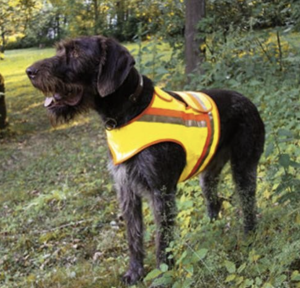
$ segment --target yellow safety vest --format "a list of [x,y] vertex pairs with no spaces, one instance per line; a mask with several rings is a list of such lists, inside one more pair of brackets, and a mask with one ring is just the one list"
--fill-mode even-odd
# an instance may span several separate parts
[[168,94],[155,86],[154,94],[151,102],[147,108],[139,115],[122,127],[106,131],[109,148],[111,152],[114,164],[117,165],[127,160],[146,148],[152,145],[163,142],[173,142],[182,146],[186,153],[186,165],[180,177],[179,182],[184,181],[203,171],[210,161],[214,154],[218,144],[220,133],[220,127],[219,114],[215,103],[209,96],[203,93],[195,92],[175,92],[184,102],[178,100]]

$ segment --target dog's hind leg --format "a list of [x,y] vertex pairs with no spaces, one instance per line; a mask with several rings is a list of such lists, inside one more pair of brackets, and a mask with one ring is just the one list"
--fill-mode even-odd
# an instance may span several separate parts
[[[263,124],[259,118],[248,120],[245,125],[240,125],[240,129],[232,139],[231,152],[231,165],[233,177],[236,186],[236,190],[239,196],[244,218],[244,230],[246,234],[255,229],[256,223],[256,201],[255,197],[256,191],[257,168],[260,157],[263,151],[264,139],[264,129]],[[247,126],[245,126],[249,123],[253,124]]]
[[255,199],[256,189],[257,163],[249,163],[246,167],[242,164],[236,163],[235,160],[232,160],[232,166],[233,178],[236,185],[236,190],[239,196],[242,208],[244,220],[244,230],[246,234],[251,231],[255,229],[256,223],[256,201]]
[[163,262],[173,267],[173,259],[169,259],[170,253],[165,252],[168,247],[170,242],[173,238],[173,230],[175,221],[176,213],[175,193],[176,187],[172,189],[168,189],[167,187],[161,187],[163,188],[154,190],[151,196],[153,212],[156,225],[156,254],[157,264],[158,268]]
[[229,159],[229,154],[228,149],[223,149],[218,151],[214,158],[208,166],[200,175],[199,179],[203,194],[205,199],[208,212],[208,215],[212,221],[217,218],[221,208],[222,203],[222,199],[217,195],[217,188],[221,172],[224,166]]
[[119,195],[121,205],[122,215],[126,223],[128,244],[129,246],[130,259],[129,268],[125,274],[122,279],[125,284],[131,284],[135,283],[139,280],[144,276],[143,263],[144,256],[143,243],[143,229],[142,206],[142,201],[141,197],[135,194],[128,188],[120,188]]
[[236,184],[236,189],[239,195],[243,213],[244,219],[244,228],[245,234],[255,229],[256,221],[256,199],[255,201],[256,183],[257,165],[253,164],[245,169],[245,167],[241,167],[236,164],[232,164],[233,178]]

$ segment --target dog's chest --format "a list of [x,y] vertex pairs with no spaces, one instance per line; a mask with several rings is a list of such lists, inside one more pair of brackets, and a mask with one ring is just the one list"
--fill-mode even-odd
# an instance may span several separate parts
[[[126,198],[128,198],[132,193],[132,197],[136,197],[133,195],[137,195],[139,196],[148,198],[150,193],[149,187],[144,184],[147,177],[147,170],[139,171],[138,165],[135,165],[135,163],[123,163],[116,166],[111,158],[108,164],[109,170],[113,177],[115,182],[116,188],[119,194],[126,193]],[[149,167],[149,169],[154,171],[154,168]],[[125,197],[120,197],[121,195],[118,196],[123,199]]]

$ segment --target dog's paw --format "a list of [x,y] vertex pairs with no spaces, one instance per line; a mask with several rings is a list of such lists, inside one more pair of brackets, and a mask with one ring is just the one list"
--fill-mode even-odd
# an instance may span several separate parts
[[132,285],[136,283],[141,280],[142,280],[143,276],[144,276],[144,272],[143,268],[138,268],[140,269],[132,270],[134,269],[129,269],[124,275],[122,278],[122,282],[127,285]]
[[232,197],[226,198],[222,197],[218,197],[213,201],[208,201],[207,206],[208,215],[211,220],[212,221],[217,220],[222,207],[223,202],[225,201],[230,203],[231,205],[232,201]]
[[244,223],[244,232],[245,236],[248,236],[254,234],[256,229],[257,223],[255,218],[253,217],[254,218],[250,220],[252,221],[249,221],[245,220],[246,223]]
[[222,203],[221,201],[210,205],[207,207],[208,215],[211,221],[217,220],[218,218],[219,213],[221,209]]

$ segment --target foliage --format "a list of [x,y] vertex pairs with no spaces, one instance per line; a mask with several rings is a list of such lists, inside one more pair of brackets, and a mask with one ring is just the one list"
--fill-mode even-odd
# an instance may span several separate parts
[[[240,217],[240,210],[231,205],[237,201],[226,203],[222,215],[222,219],[212,225],[207,218],[199,219],[199,215],[204,215],[203,201],[200,194],[197,181],[192,181],[183,186],[179,203],[178,221],[181,228],[170,248],[176,256],[176,269],[170,270],[165,266],[152,270],[144,280],[145,285],[175,287],[300,287],[299,268],[299,231],[300,148],[299,119],[300,115],[299,96],[299,52],[297,46],[299,34],[292,32],[295,26],[287,22],[286,26],[259,31],[255,30],[255,22],[248,22],[248,32],[245,27],[230,25],[227,30],[217,26],[214,18],[207,17],[199,26],[199,31],[206,31],[198,36],[206,38],[207,58],[203,68],[207,72],[200,76],[192,76],[192,83],[184,89],[222,88],[233,89],[249,96],[259,109],[266,125],[266,145],[259,172],[258,201],[261,224],[256,235],[245,240],[237,225],[242,225],[233,218],[232,213]],[[169,89],[182,89],[185,77],[179,69],[173,73],[159,78],[165,80]],[[226,199],[232,199],[232,186],[227,186],[228,179],[221,184],[222,196]],[[173,66],[166,62],[160,63],[171,72],[178,64],[178,58],[176,58],[177,64]],[[145,50],[148,54],[155,50],[152,43]],[[149,63],[153,69],[156,65],[154,61]],[[201,200],[195,203],[194,198]]]
[[[12,36],[15,38],[23,39],[27,30],[30,27],[31,19],[36,16],[39,12],[42,6],[41,1],[37,0],[30,0],[26,1],[18,0],[1,0],[0,17],[0,35],[1,37],[0,42],[1,52],[3,52],[7,46],[10,38]],[[20,41],[20,45],[22,45],[22,41]],[[36,38],[39,35],[35,35]]]
[[[163,37],[174,49],[180,49],[182,53],[185,21],[185,5],[183,0],[169,0],[165,1],[151,0],[116,0],[112,1],[102,0],[81,1],[77,0],[65,0],[61,1],[53,0],[32,0],[28,1],[18,0],[11,1],[3,0],[0,11],[0,29],[2,37],[2,45],[9,49],[31,47],[41,45],[49,45],[62,38],[82,35],[101,34],[115,37],[121,41],[131,41],[137,35],[139,23],[143,26],[142,30],[149,36]],[[230,27],[248,30],[250,26],[259,29],[269,27],[287,27],[292,30],[299,31],[300,19],[299,15],[300,7],[298,1],[286,1],[270,0],[266,1],[236,0],[232,1],[224,0],[219,1],[206,0],[207,17],[205,21],[208,21],[204,31],[206,33],[213,31],[222,31],[221,39],[225,39]],[[14,41],[8,41],[10,37],[17,35]]]
[[[227,186],[228,179],[222,181],[220,190],[223,197],[228,200],[222,212],[222,219],[209,225],[208,218],[198,218],[205,213],[198,189],[198,183],[192,181],[182,186],[182,195],[179,204],[183,201],[184,212],[179,212],[178,219],[181,229],[176,238],[176,245],[172,244],[170,249],[174,252],[177,266],[175,270],[160,269],[151,271],[145,279],[145,283],[155,285],[163,284],[170,287],[299,287],[299,236],[299,231],[300,148],[299,119],[300,115],[299,96],[299,52],[296,45],[299,35],[292,32],[290,24],[271,30],[254,31],[254,22],[249,22],[249,32],[243,27],[230,24],[227,30],[216,25],[215,18],[208,18],[199,24],[199,31],[206,31],[198,36],[206,36],[207,58],[203,66],[206,73],[200,76],[192,76],[192,83],[185,89],[221,88],[234,89],[250,97],[260,110],[266,126],[266,142],[265,153],[262,159],[259,174],[258,199],[259,213],[262,218],[259,230],[252,238],[245,239],[239,229],[240,222],[233,218],[232,213],[240,217],[240,210],[231,205],[237,201],[232,201],[232,186]],[[173,79],[166,84],[172,89],[180,89],[181,84]],[[191,200],[191,194],[193,198],[200,199],[199,203]]]

